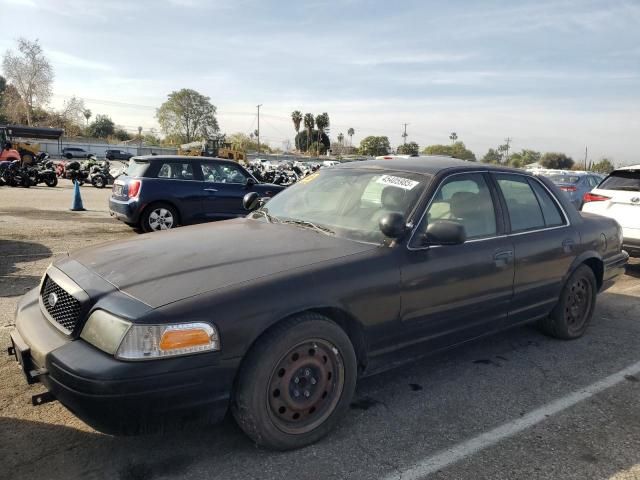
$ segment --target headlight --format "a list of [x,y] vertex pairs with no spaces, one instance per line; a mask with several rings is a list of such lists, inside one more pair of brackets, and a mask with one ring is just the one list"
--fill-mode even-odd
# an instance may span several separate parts
[[220,343],[217,330],[212,325],[202,322],[159,325],[137,325],[114,316],[102,310],[97,310],[90,317],[82,331],[81,338],[108,353],[114,354],[116,358],[124,360],[142,360],[162,358],[220,350]]

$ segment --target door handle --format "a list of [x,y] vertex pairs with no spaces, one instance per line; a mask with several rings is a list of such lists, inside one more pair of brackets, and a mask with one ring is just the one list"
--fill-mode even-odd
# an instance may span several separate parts
[[565,253],[569,253],[574,250],[573,249],[574,245],[574,241],[571,239],[566,239],[562,241],[562,246]]
[[505,251],[501,251],[494,254],[494,261],[497,267],[504,267],[511,263],[514,256],[513,250],[507,250]]
[[212,192],[216,192],[219,190],[212,188],[205,188],[204,191]]

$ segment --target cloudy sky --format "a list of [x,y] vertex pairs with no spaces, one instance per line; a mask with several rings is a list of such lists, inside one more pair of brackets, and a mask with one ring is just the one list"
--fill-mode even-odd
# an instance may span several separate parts
[[276,0],[116,0],[106,1],[56,0],[0,0],[3,22],[0,38],[0,53],[13,46],[17,37],[39,38],[56,71],[54,107],[72,95],[80,96],[94,113],[105,113],[130,130],[158,128],[153,114],[171,90],[189,87],[208,95],[218,108],[220,125],[225,133],[254,131],[256,124],[255,105],[261,102],[261,133],[274,147],[293,137],[290,111],[330,113],[332,137],[353,127],[355,144],[365,135],[388,135],[393,145],[401,143],[402,123],[408,123],[408,139],[423,145],[446,142],[452,130],[479,156],[511,136],[513,148],[563,151],[581,160],[588,145],[590,158],[611,157],[619,164],[640,162],[640,0],[495,1],[444,1]]

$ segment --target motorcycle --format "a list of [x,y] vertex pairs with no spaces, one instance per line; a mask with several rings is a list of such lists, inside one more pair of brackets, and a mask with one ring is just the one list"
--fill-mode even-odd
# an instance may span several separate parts
[[22,167],[20,160],[14,160],[7,166],[6,166],[2,172],[2,180],[8,185],[12,187],[21,186],[28,189],[31,185],[31,181],[28,170]]
[[36,185],[43,183],[50,187],[55,187],[58,183],[58,178],[54,169],[53,162],[49,160],[49,156],[46,152],[42,152],[36,156],[33,164],[25,167],[29,177],[31,185]]
[[109,161],[105,161],[100,164],[91,167],[90,174],[89,178],[93,186],[97,188],[103,188],[108,185],[113,183],[115,179],[110,172],[110,165]]
[[86,168],[86,166],[81,165],[81,163],[77,161],[72,161],[67,163],[64,167],[64,178],[77,182],[81,185],[89,181],[89,172]]

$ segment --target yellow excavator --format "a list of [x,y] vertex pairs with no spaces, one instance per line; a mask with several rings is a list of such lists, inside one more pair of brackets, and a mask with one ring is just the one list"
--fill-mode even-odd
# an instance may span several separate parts
[[23,164],[31,164],[40,152],[40,144],[22,141],[16,141],[15,138],[26,139],[54,139],[59,141],[64,132],[62,129],[58,129],[39,127],[30,127],[19,125],[0,125],[0,146],[2,146],[8,141],[12,143],[13,148],[19,152]]
[[245,151],[236,148],[230,143],[225,141],[225,135],[220,136],[201,141],[192,142],[181,145],[178,151],[178,155],[194,156],[215,157],[227,159],[245,163],[247,159]]

